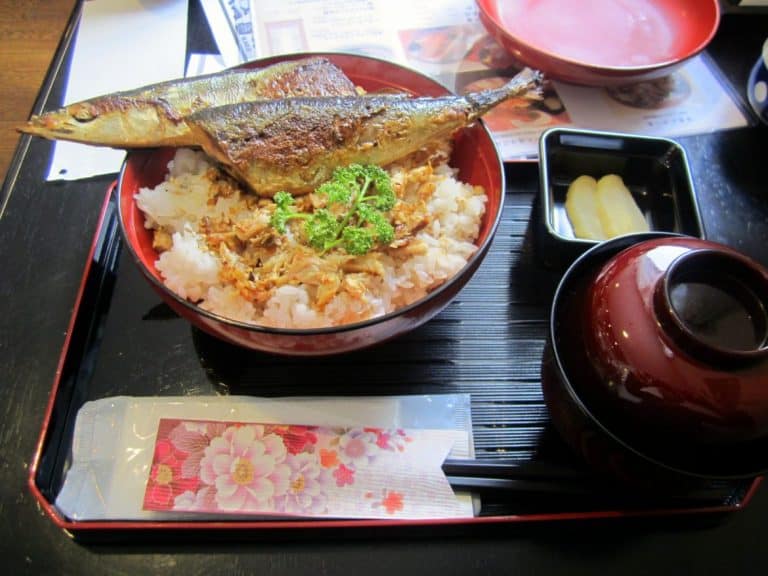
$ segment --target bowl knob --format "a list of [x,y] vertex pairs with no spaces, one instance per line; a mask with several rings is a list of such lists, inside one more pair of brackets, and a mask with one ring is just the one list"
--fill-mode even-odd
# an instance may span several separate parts
[[725,369],[733,368],[768,359],[768,278],[763,270],[750,261],[736,254],[715,249],[699,249],[686,252],[677,257],[656,284],[653,297],[653,309],[661,327],[678,348],[703,363]]

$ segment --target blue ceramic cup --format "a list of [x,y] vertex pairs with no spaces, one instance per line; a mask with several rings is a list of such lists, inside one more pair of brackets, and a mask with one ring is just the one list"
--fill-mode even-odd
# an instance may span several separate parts
[[747,88],[747,94],[749,102],[755,112],[764,123],[768,123],[768,38],[763,45],[761,54],[754,66],[750,75]]

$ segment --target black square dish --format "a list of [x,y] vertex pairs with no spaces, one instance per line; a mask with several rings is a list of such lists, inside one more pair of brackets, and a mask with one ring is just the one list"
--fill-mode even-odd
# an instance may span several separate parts
[[540,194],[536,209],[536,232],[538,257],[547,265],[553,267],[565,267],[582,253],[600,241],[576,238],[565,208],[566,195],[571,182],[581,175],[589,175],[597,179],[607,174],[616,174],[621,176],[649,225],[650,230],[676,233],[704,238],[704,231],[684,149],[677,142],[666,138],[578,129],[553,128],[543,133],[539,141],[540,155]]

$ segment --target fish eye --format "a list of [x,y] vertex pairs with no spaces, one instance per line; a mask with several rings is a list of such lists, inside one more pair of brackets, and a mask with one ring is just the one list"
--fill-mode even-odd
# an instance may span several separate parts
[[79,123],[86,123],[91,121],[95,119],[97,115],[87,108],[81,107],[76,111],[72,113],[73,119]]

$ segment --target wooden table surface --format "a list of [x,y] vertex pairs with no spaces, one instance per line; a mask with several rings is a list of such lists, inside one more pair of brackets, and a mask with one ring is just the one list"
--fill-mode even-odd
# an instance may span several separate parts
[[0,182],[4,178],[18,141],[18,134],[14,128],[28,117],[38,92],[76,0],[0,0],[0,51],[3,61],[0,71]]

